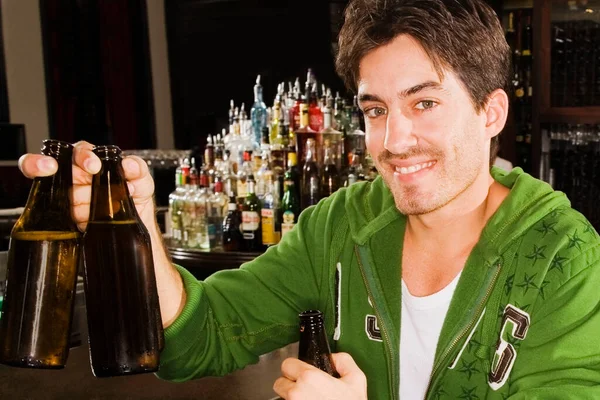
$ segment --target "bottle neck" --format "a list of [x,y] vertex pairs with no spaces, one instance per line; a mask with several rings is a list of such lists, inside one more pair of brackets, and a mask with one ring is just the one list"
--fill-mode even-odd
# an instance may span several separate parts
[[44,140],[41,154],[55,158],[58,164],[57,172],[51,176],[35,178],[33,182],[24,212],[19,221],[23,221],[22,229],[27,230],[64,231],[78,231],[78,230],[70,215],[71,205],[69,194],[73,186],[72,171],[72,161],[73,146],[67,143],[51,140]]
[[138,220],[137,212],[130,196],[121,163],[121,155],[110,159],[101,157],[102,165],[100,172],[93,177],[92,186],[92,194],[90,210],[90,222],[109,221],[134,221]]

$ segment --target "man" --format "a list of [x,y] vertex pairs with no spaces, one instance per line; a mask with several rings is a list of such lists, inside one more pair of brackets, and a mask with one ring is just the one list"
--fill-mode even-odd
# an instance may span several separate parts
[[[336,379],[297,360],[287,359],[273,389],[285,399],[454,399],[600,398],[600,316],[597,311],[600,305],[599,237],[584,217],[572,209],[564,195],[517,169],[508,173],[490,167],[508,111],[506,88],[510,55],[496,14],[480,0],[353,0],[347,8],[337,62],[338,72],[358,95],[366,121],[368,150],[372,154],[382,178],[346,188],[303,213],[297,226],[277,245],[239,270],[219,272],[202,283],[168,261],[154,220],[153,185],[144,162],[132,156],[122,161],[139,213],[151,232],[166,341],[159,376],[176,381],[226,373],[257,361],[259,355],[297,340],[297,313],[314,307],[324,311],[340,379]],[[100,169],[88,143],[79,143],[74,154],[74,216],[84,229],[89,205],[91,175]],[[50,174],[57,170],[53,160],[29,154],[21,160],[21,168],[28,177]]]

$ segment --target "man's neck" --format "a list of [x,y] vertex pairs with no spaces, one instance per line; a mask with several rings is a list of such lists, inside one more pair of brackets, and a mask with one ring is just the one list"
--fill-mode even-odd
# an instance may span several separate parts
[[437,249],[443,252],[460,252],[466,247],[471,248],[477,242],[486,223],[495,212],[509,192],[509,189],[494,181],[490,174],[486,173],[481,176],[466,190],[445,206],[433,212],[423,215],[408,216],[407,228],[406,232],[412,243],[418,246],[435,244]]

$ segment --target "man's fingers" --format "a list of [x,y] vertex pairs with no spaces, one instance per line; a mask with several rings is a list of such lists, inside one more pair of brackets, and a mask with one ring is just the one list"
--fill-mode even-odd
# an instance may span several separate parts
[[129,156],[123,159],[122,164],[128,184],[130,193],[136,204],[147,201],[154,193],[154,183],[147,165],[145,161],[139,157],[135,156]]
[[72,206],[85,205],[89,206],[91,199],[91,185],[86,185],[74,184],[72,190]]
[[358,384],[363,384],[366,388],[366,378],[364,374],[360,369],[350,354],[341,352],[342,353],[334,353],[332,354],[334,365],[342,380]]
[[[97,173],[100,171],[101,165],[100,159],[91,151],[95,147],[89,143],[84,141],[80,141],[74,145],[74,149],[73,156],[74,164],[85,172],[92,175]],[[73,170],[74,176],[80,174]]]
[[295,382],[306,370],[313,369],[317,370],[312,366],[296,358],[288,358],[283,361],[281,367],[281,371],[283,376]]
[[19,168],[26,177],[31,178],[42,176],[49,176],[55,174],[58,168],[58,163],[52,157],[35,154],[25,154],[19,158],[18,164]]
[[287,378],[281,377],[274,382],[273,389],[277,395],[285,399],[289,398],[289,394],[290,390],[294,387],[295,383]]

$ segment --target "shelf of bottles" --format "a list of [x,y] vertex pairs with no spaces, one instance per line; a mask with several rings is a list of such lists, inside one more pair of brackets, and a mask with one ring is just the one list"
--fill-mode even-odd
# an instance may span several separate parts
[[600,0],[590,0],[580,1],[552,1],[551,30],[551,103],[552,107],[571,107],[600,106]]
[[586,216],[597,230],[600,229],[600,211],[597,202],[600,197],[600,125],[566,124],[551,124],[543,127],[542,134],[541,177],[552,185],[554,189],[564,192],[570,200],[574,208]]
[[532,69],[533,46],[532,33],[532,15],[533,11],[530,7],[522,9],[507,10],[504,17],[505,34],[508,43],[512,51],[511,92],[511,104],[515,133],[516,166],[520,166],[527,172],[531,172],[532,168],[531,147],[533,90]]
[[229,126],[216,135],[209,135],[202,161],[187,157],[180,161],[176,171],[176,189],[169,196],[169,223],[167,228],[171,247],[209,251],[262,251],[269,246],[277,244],[295,225],[302,210],[316,204],[342,187],[361,181],[375,179],[377,173],[365,149],[365,135],[361,127],[363,123],[356,101],[347,101],[338,94],[334,95],[324,84],[319,85],[313,73],[309,69],[303,90],[299,78],[293,83],[279,83],[275,98],[268,108],[264,101],[260,75],[254,87],[254,102],[248,115],[244,104],[237,106],[232,99],[229,111]]

